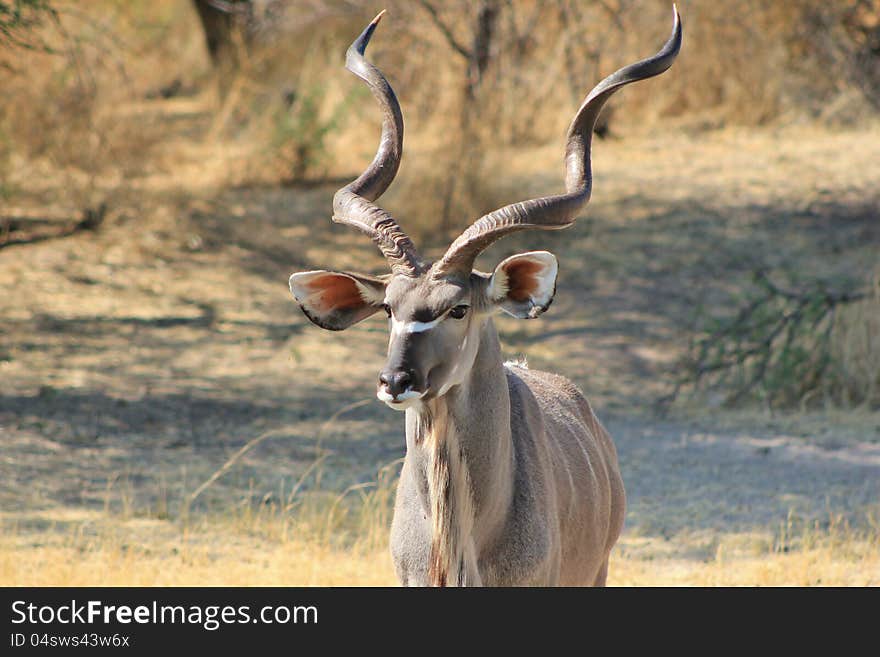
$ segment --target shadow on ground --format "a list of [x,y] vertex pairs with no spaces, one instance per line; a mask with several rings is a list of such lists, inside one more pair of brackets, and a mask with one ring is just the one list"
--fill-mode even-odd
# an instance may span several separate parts
[[[126,503],[150,512],[162,498],[180,501],[249,441],[272,429],[280,432],[250,452],[199,501],[203,507],[217,509],[287,491],[324,449],[330,451],[322,484],[335,490],[374,478],[379,467],[403,456],[403,418],[375,402],[367,402],[327,422],[350,403],[371,399],[386,343],[384,321],[375,317],[342,334],[324,332],[310,325],[289,299],[286,282],[291,272],[315,267],[380,273],[384,266],[368,239],[328,220],[333,187],[303,189],[245,189],[174,200],[161,219],[113,222],[99,234],[6,249],[0,262],[0,280],[8,293],[0,298],[0,440],[0,499],[7,515],[49,507],[101,508]],[[832,198],[819,194],[769,196],[765,187],[732,200],[722,180],[689,188],[688,195],[635,193],[623,181],[595,198],[585,217],[565,232],[513,236],[480,258],[484,270],[513,252],[545,248],[558,254],[561,266],[556,302],[540,322],[499,319],[503,345],[509,356],[526,355],[532,367],[562,372],[584,389],[618,442],[630,503],[628,531],[667,538],[686,531],[745,531],[772,528],[792,511],[817,519],[833,512],[856,514],[880,499],[880,459],[875,431],[833,449],[751,419],[736,427],[714,428],[705,420],[660,420],[653,416],[654,400],[666,393],[700,307],[722,308],[736,298],[757,266],[783,274],[855,279],[876,265],[878,187],[867,185]],[[531,178],[522,189],[541,186]],[[549,191],[559,182],[546,178]]]

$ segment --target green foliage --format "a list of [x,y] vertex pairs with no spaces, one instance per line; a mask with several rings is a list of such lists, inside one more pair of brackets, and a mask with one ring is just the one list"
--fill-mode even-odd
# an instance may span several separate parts
[[[841,366],[837,316],[845,306],[865,302],[870,298],[867,292],[835,292],[826,281],[813,281],[796,291],[779,287],[761,270],[754,274],[753,285],[740,300],[738,311],[732,315],[702,317],[702,324],[683,363],[683,374],[672,397],[683,387],[716,387],[725,390],[725,404],[734,405],[750,400],[761,400],[770,407],[789,407],[819,399],[840,398],[839,392],[849,377]],[[848,396],[848,401],[870,402],[873,391],[862,395]],[[848,283],[843,288],[854,289],[854,284]],[[872,380],[865,391],[874,389]]]
[[322,109],[326,92],[324,86],[319,84],[314,84],[299,89],[289,107],[283,106],[276,110],[273,120],[273,132],[270,143],[280,159],[290,180],[299,181],[306,179],[310,175],[322,175],[322,170],[329,160],[330,155],[326,142],[327,136],[341,127],[355,99],[364,93],[362,89],[355,89],[336,104],[328,116],[324,116]]
[[35,34],[35,30],[47,19],[57,22],[57,14],[49,0],[0,0],[0,47],[17,47],[52,52],[51,48],[41,41]]

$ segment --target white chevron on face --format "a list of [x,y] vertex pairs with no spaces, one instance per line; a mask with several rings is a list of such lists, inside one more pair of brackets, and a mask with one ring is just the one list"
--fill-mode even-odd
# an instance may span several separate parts
[[445,318],[445,314],[429,322],[422,322],[416,321],[404,322],[397,319],[392,315],[391,320],[392,325],[391,330],[394,335],[400,335],[408,333],[421,333],[434,328]]

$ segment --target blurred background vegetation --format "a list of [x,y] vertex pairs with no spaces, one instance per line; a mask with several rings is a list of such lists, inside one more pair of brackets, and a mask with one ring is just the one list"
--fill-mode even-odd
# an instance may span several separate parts
[[[341,70],[341,55],[350,39],[375,12],[375,3],[328,0],[185,0],[66,2],[62,0],[4,0],[0,5],[0,70],[5,94],[2,113],[4,155],[40,158],[95,174],[111,168],[124,174],[144,173],[152,148],[183,139],[232,139],[249,144],[254,168],[239,175],[271,181],[300,180],[352,173],[344,155],[369,148],[374,116],[352,100],[363,93],[353,78]],[[385,68],[405,105],[409,139],[419,148],[450,149],[457,160],[461,141],[477,145],[476,151],[512,145],[543,144],[557,139],[588,86],[621,64],[648,54],[654,43],[665,37],[670,7],[666,0],[569,0],[387,1],[392,19],[383,24],[383,37],[371,47],[374,59]],[[880,107],[880,5],[874,0],[794,0],[787,2],[685,0],[680,8],[688,23],[686,54],[663,84],[637,86],[628,93],[626,114],[607,113],[600,132],[621,135],[637,127],[648,130],[710,130],[732,125],[751,126],[816,121],[829,126],[851,126],[874,117]],[[142,101],[191,97],[212,94],[212,120],[187,133],[155,124]],[[467,205],[465,184],[451,203]]]

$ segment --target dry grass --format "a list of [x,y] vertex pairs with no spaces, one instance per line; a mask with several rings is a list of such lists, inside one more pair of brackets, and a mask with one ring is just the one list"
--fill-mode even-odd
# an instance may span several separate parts
[[[615,585],[630,586],[876,586],[880,580],[880,529],[874,516],[867,518],[866,528],[854,529],[841,517],[831,513],[825,522],[803,523],[791,511],[775,532],[743,533],[684,534],[659,543],[652,539],[625,534],[612,556],[612,565]],[[681,558],[682,550],[692,553],[692,558]]]
[[828,545],[805,548],[782,554],[773,552],[751,556],[728,558],[721,551],[716,558],[701,562],[673,559],[639,560],[612,556],[610,568],[609,583],[616,586],[876,586],[880,580],[880,552],[875,541],[854,542],[832,548],[833,539],[828,539]]
[[152,508],[137,508],[124,484],[109,490],[104,511],[68,510],[7,515],[2,522],[3,529],[0,544],[0,582],[7,585],[60,586],[170,586],[211,585],[240,586],[297,585],[301,586],[386,585],[394,581],[387,541],[394,488],[390,478],[398,461],[382,468],[376,481],[353,485],[338,493],[316,489],[303,495],[301,485],[309,475],[320,481],[322,457],[314,462],[315,468],[308,468],[291,491],[257,501],[243,500],[224,514],[196,513],[189,508],[197,495],[215,483],[239,458],[235,456],[186,498],[177,520],[169,519],[166,498]]
[[844,406],[862,404],[866,406],[880,406],[880,277],[876,276],[868,297],[841,309],[835,320],[831,335],[832,363],[833,370],[826,383],[830,396],[838,403]]
[[[340,543],[338,531],[327,535],[325,523],[292,518],[286,514],[267,511],[203,520],[192,526],[165,520],[128,518],[103,514],[40,518],[41,522],[54,523],[59,532],[34,534],[16,522],[4,521],[0,545],[0,586],[397,586],[387,545],[386,517],[380,521],[370,512],[365,513],[371,528]],[[667,540],[634,536],[627,532],[612,554],[609,585],[617,586],[880,586],[880,536],[876,523],[872,530],[851,530],[843,521],[831,521],[824,526],[794,527],[791,522],[783,523],[776,535],[713,535],[710,553],[698,557],[682,558],[680,552],[695,540],[685,535]]]
[[225,530],[221,525],[197,537],[195,546],[182,537],[178,540],[133,546],[113,540],[107,542],[70,540],[67,544],[52,546],[20,546],[6,537],[0,550],[0,580],[4,585],[25,586],[382,586],[396,583],[388,550],[368,550],[359,548],[339,549],[306,540],[292,539],[282,543],[268,543]]
[[[248,443],[190,495],[177,520],[168,517],[168,499],[151,508],[138,508],[125,483],[109,486],[104,511],[96,512],[74,509],[5,515],[0,522],[0,586],[397,586],[387,542],[398,461],[382,468],[376,481],[353,485],[341,493],[314,491],[301,494],[301,480],[314,473],[319,481],[323,460],[319,458],[287,495],[266,496],[261,504],[245,499],[224,514],[190,513],[188,504],[230,470],[248,448],[259,443],[262,436]],[[880,522],[871,510],[853,528],[843,514],[829,513],[826,520],[805,521],[791,510],[774,531],[736,532],[685,531],[666,537],[643,533],[640,528],[627,529],[612,553],[610,586],[880,586]]]

